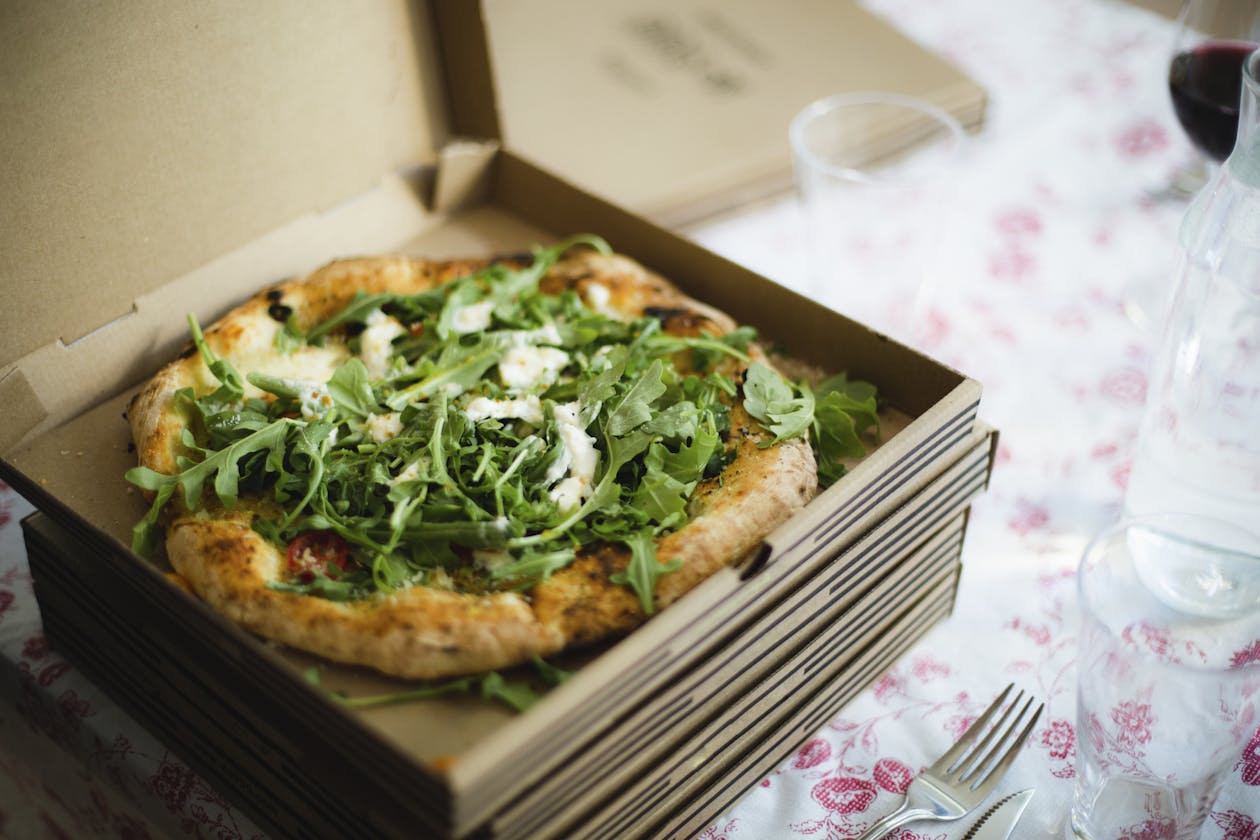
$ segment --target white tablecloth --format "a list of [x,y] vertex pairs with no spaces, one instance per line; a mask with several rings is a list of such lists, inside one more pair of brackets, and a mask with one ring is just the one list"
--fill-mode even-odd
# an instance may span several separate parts
[[[1007,682],[1014,681],[1045,699],[1047,712],[1000,790],[1038,789],[1016,837],[1063,837],[1075,767],[1074,711],[1076,612],[1072,573],[1088,537],[1117,515],[1145,390],[1151,336],[1124,314],[1132,291],[1166,289],[1177,269],[1176,231],[1185,204],[1156,194],[1190,153],[1168,106],[1165,77],[1172,23],[1124,3],[1105,0],[873,0],[868,4],[918,40],[955,61],[989,90],[987,125],[968,145],[959,197],[942,212],[948,232],[934,262],[937,293],[914,340],[922,349],[984,383],[983,417],[1001,430],[1001,447],[990,491],[975,505],[963,557],[965,567],[955,613],[702,836],[709,839],[850,838],[895,806],[910,778],[939,755]],[[255,826],[124,714],[44,642],[17,521],[30,507],[7,487],[0,487],[0,782],[0,834],[18,838],[188,836],[226,838],[259,836]],[[691,232],[700,242],[792,287],[805,288],[795,204],[789,200],[751,208]],[[1260,839],[1260,730],[1245,746],[1202,836],[1243,840]],[[896,836],[903,840],[961,838],[964,824],[914,824]],[[1156,825],[1125,840],[1165,837]],[[827,296],[843,309],[844,289]]]

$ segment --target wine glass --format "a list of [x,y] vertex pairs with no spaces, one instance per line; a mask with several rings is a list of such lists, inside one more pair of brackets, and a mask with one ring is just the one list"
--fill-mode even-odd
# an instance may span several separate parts
[[[1185,0],[1177,20],[1168,71],[1169,96],[1179,124],[1195,149],[1194,159],[1173,172],[1170,181],[1151,193],[1150,197],[1183,202],[1201,191],[1232,151],[1237,132],[1242,91],[1242,65],[1247,56],[1260,46],[1260,0]],[[1148,335],[1155,333],[1166,315],[1170,291],[1165,283],[1144,279],[1127,281],[1122,297],[1125,313],[1134,326]]]
[[1238,124],[1243,60],[1260,45],[1260,0],[1187,0],[1178,18],[1169,71],[1169,90],[1175,114],[1186,135],[1201,154],[1199,170],[1200,182],[1206,181],[1209,169],[1222,163],[1233,149]]

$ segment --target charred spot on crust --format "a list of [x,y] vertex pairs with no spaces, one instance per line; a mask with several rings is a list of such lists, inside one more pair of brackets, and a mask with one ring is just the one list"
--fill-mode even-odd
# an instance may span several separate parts
[[293,312],[292,308],[286,305],[277,302],[272,304],[268,308],[268,315],[274,320],[282,324],[286,322]]
[[668,332],[675,333],[690,333],[695,332],[705,325],[710,323],[710,319],[700,312],[684,307],[670,307],[648,306],[644,308],[644,315],[660,320]]
[[265,294],[267,300],[274,303],[280,301],[283,297],[283,290],[276,288],[274,288],[267,291]]
[[189,358],[197,352],[195,345],[190,343],[179,353],[179,359],[185,359]]
[[491,259],[491,263],[497,263],[520,264],[524,266],[532,265],[534,261],[534,255],[529,252],[516,252],[514,253],[497,255]]
[[592,579],[606,580],[613,575],[624,572],[629,562],[631,553],[628,547],[621,543],[600,543],[587,556],[593,561],[594,567],[590,570]]
[[662,321],[666,321],[671,318],[690,314],[690,310],[680,307],[646,306],[644,309],[644,314]]

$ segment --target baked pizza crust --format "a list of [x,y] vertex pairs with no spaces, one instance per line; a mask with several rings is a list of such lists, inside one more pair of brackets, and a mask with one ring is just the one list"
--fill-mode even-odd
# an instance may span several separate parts
[[[426,679],[502,668],[628,632],[647,619],[633,591],[608,579],[628,566],[629,551],[620,545],[593,545],[580,550],[574,563],[527,590],[470,594],[418,586],[358,601],[340,602],[269,588],[286,573],[282,551],[253,530],[250,523],[268,510],[265,504],[244,499],[230,510],[215,507],[188,513],[177,496],[168,509],[166,548],[170,563],[196,594],[227,617],[261,636],[341,662],[362,665],[404,678]],[[664,608],[722,567],[737,563],[816,494],[816,466],[810,445],[801,438],[759,448],[767,435],[737,404],[731,411],[733,459],[718,478],[703,481],[690,501],[691,520],[657,543],[658,563],[682,560],[681,569],[658,578],[655,603]],[[349,356],[345,347],[330,337],[323,348],[303,347],[286,357],[272,351],[275,335],[289,311],[304,331],[343,309],[359,291],[411,294],[463,277],[489,261],[430,262],[399,257],[335,261],[303,279],[286,282],[259,293],[204,331],[209,347],[241,369],[290,376],[294,367],[331,371]],[[541,289],[554,294],[568,287],[607,313],[633,319],[648,311],[661,317],[667,332],[678,334],[723,334],[735,328],[729,317],[688,297],[629,258],[580,250],[561,259],[542,280]],[[175,407],[174,392],[190,385],[203,394],[217,385],[198,352],[190,351],[160,371],[132,401],[128,416],[141,464],[162,473],[175,473],[185,419]],[[604,287],[595,302],[590,283]],[[754,345],[751,355],[765,361]]]

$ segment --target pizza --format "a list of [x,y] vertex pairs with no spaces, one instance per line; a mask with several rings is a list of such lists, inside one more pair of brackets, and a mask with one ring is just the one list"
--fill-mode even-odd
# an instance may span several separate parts
[[749,330],[592,236],[502,259],[433,261],[397,256],[341,260],[259,292],[204,330],[190,315],[191,344],[137,393],[126,411],[140,464],[126,474],[152,501],[132,540],[142,555],[163,549],[177,579],[211,607],[257,635],[331,659],[414,680],[469,674],[507,667],[625,634],[724,566],[736,564],[805,504],[862,448],[857,438],[875,423],[875,397],[866,385],[835,380],[821,388],[785,381]]

